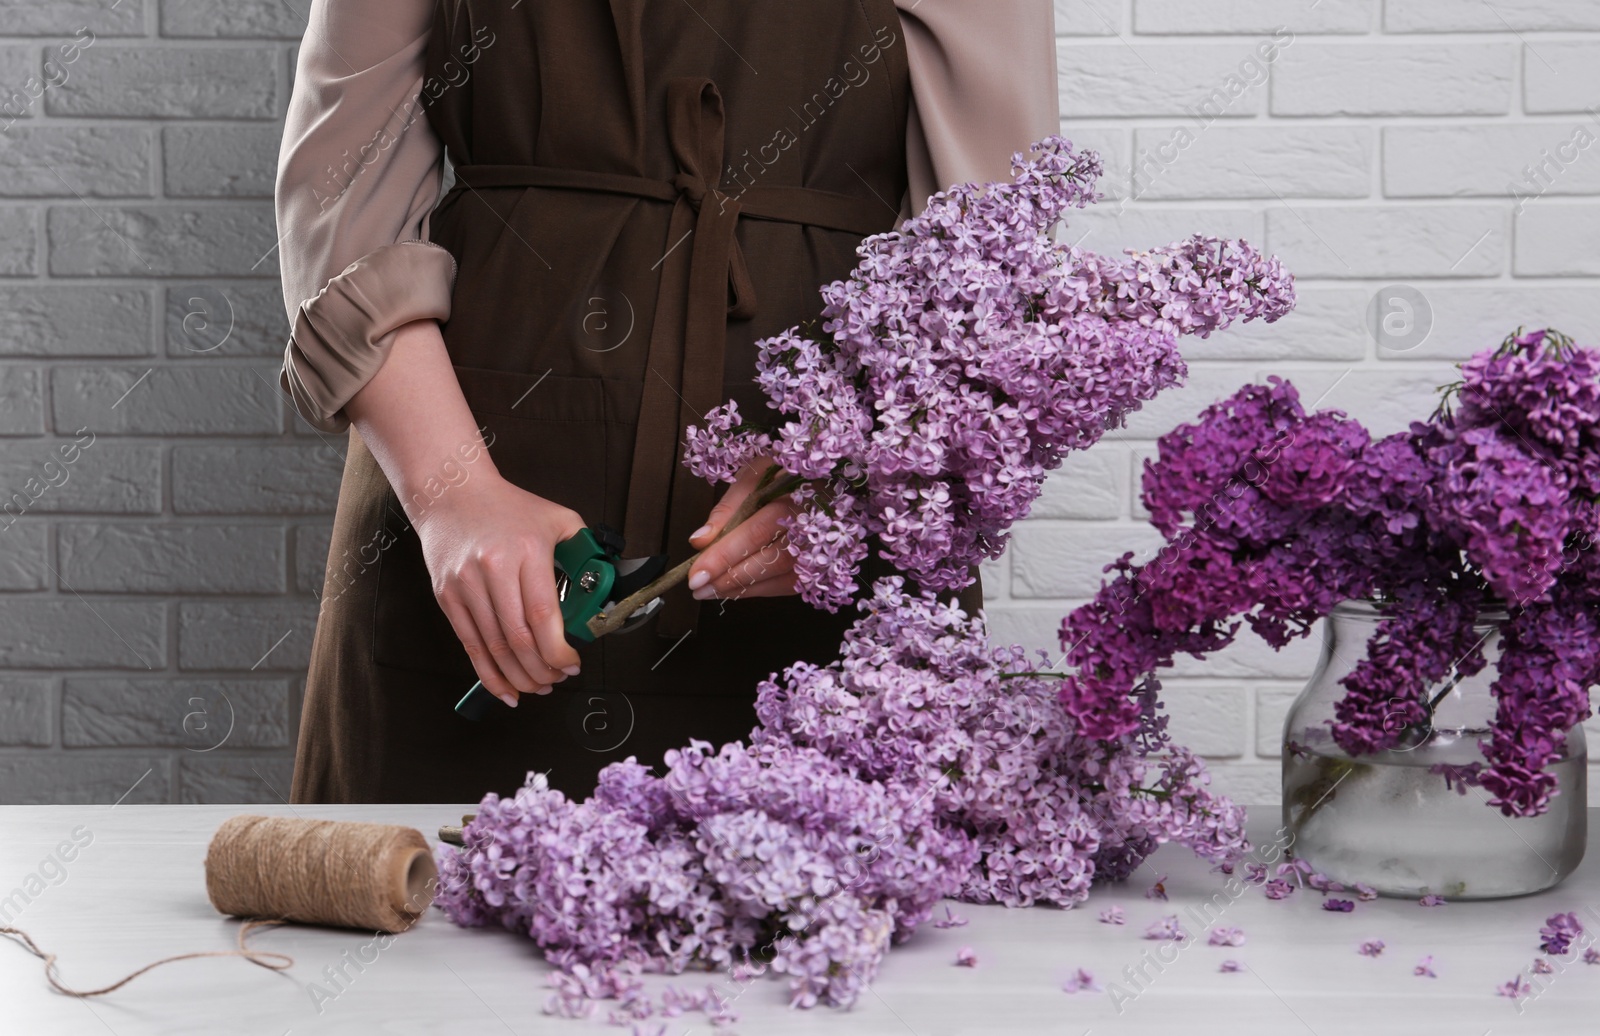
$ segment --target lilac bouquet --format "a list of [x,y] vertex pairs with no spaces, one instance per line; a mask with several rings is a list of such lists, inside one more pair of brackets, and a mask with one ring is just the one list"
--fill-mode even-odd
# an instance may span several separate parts
[[1551,330],[1514,336],[1462,365],[1463,376],[1431,419],[1377,441],[1338,410],[1305,414],[1290,383],[1252,384],[1161,438],[1158,460],[1146,462],[1143,501],[1168,545],[1145,566],[1122,557],[1096,598],[1065,618],[1060,635],[1074,673],[1062,684],[1059,698],[1084,734],[1114,739],[1147,724],[1159,684],[1154,674],[1182,651],[1198,657],[1230,643],[1242,621],[1277,648],[1306,633],[1341,600],[1376,597],[1391,617],[1374,636],[1364,660],[1342,680],[1347,693],[1336,709],[1330,736],[1352,756],[1395,747],[1431,719],[1427,689],[1453,671],[1470,676],[1488,664],[1473,622],[1489,606],[1509,608],[1493,690],[1498,704],[1482,772],[1472,774],[1506,816],[1545,813],[1556,782],[1545,766],[1560,756],[1568,729],[1589,716],[1588,688],[1600,680],[1600,561],[1593,548],[1600,522],[1600,355]]
[[1162,389],[1180,383],[1187,371],[1176,347],[1180,334],[1205,336],[1238,320],[1277,320],[1295,303],[1292,281],[1279,265],[1243,243],[1199,236],[1171,246],[1111,258],[1054,242],[1051,231],[1069,209],[1094,201],[1100,159],[1053,135],[1013,158],[1014,183],[957,186],[933,196],[924,211],[894,231],[865,239],[853,274],[823,287],[822,322],[759,342],[758,380],[782,427],[748,422],[733,402],[717,408],[687,434],[685,464],[707,480],[730,482],[751,462],[775,461],[737,519],[787,492],[801,509],[784,527],[802,597],[832,611],[852,598],[871,535],[877,538],[889,564],[931,590],[953,590],[971,583],[971,565],[1002,553],[1010,526],[1028,513],[1046,475],[1070,450],[1086,448]]
[[[1085,899],[1092,879],[1122,879],[1161,842],[1178,841],[1204,857],[1228,862],[1245,852],[1242,810],[1206,789],[1207,775],[1192,754],[1169,743],[1158,720],[1135,736],[1110,742],[1082,737],[1055,702],[1056,674],[1039,673],[1020,647],[990,647],[979,619],[889,577],[876,583],[834,664],[796,664],[758,688],[758,725],[747,746],[695,744],[667,754],[665,774],[657,777],[631,760],[606,767],[590,800],[574,803],[535,776],[509,800],[490,794],[463,833],[464,849],[438,846],[442,908],[460,925],[497,924],[531,936],[561,971],[547,1011],[589,1016],[601,997],[621,1000],[621,1023],[682,1007],[683,995],[673,992],[664,1008],[641,995],[638,972],[717,968],[739,982],[769,970],[789,976],[793,1004],[850,1004],[872,978],[889,944],[911,937],[941,897],[1023,906],[1038,902],[1068,907]],[[725,1020],[728,998],[714,990],[697,1001]]]

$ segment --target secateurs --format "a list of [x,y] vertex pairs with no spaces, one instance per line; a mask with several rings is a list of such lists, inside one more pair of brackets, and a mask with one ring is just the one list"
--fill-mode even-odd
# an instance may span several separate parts
[[[598,523],[557,544],[553,555],[556,567],[556,588],[567,639],[574,644],[587,644],[595,639],[588,622],[660,576],[667,566],[666,554],[626,559],[619,557],[625,545],[620,532]],[[468,719],[483,720],[497,704],[507,707],[479,681],[455,705],[455,712]],[[658,599],[634,612],[617,632],[624,632],[643,624],[661,603]]]

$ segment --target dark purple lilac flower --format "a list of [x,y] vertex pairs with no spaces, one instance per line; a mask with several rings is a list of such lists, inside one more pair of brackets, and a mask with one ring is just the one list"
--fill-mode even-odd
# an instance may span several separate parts
[[1388,749],[1427,725],[1430,691],[1453,671],[1470,676],[1489,664],[1475,627],[1488,596],[1508,604],[1492,688],[1499,705],[1483,748],[1487,766],[1448,767],[1440,776],[1457,792],[1476,786],[1507,816],[1541,815],[1557,785],[1547,767],[1564,756],[1566,732],[1589,715],[1588,689],[1600,682],[1600,551],[1593,550],[1600,506],[1600,353],[1552,331],[1514,335],[1462,365],[1462,379],[1431,419],[1379,440],[1337,410],[1306,414],[1292,385],[1275,378],[1245,388],[1164,436],[1145,470],[1142,501],[1167,543],[1149,564],[1136,565],[1128,554],[1106,566],[1110,576],[1094,600],[1066,616],[1059,633],[1071,673],[1062,681],[1061,702],[1081,728],[1106,738],[1147,726],[1162,671],[1181,653],[1202,657],[1229,644],[1245,624],[1277,648],[1309,633],[1342,600],[1379,597],[1387,615],[1344,683],[1331,735],[1352,756]]
[[1321,905],[1324,910],[1332,912],[1341,912],[1348,913],[1354,911],[1354,901],[1348,900],[1330,898],[1323,901]]

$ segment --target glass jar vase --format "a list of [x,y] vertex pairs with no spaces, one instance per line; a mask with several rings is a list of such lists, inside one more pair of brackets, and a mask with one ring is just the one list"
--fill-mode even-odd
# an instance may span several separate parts
[[1478,629],[1489,664],[1472,677],[1453,672],[1427,693],[1433,705],[1431,724],[1409,732],[1395,749],[1352,757],[1331,740],[1334,707],[1346,692],[1340,681],[1366,656],[1366,644],[1386,617],[1370,600],[1339,603],[1324,624],[1322,652],[1317,669],[1285,718],[1282,760],[1283,818],[1296,857],[1345,886],[1363,883],[1386,895],[1412,897],[1434,894],[1450,899],[1498,898],[1538,892],[1556,885],[1579,865],[1586,843],[1587,745],[1581,725],[1568,732],[1564,754],[1549,765],[1558,788],[1545,815],[1509,818],[1488,804],[1489,794],[1470,779],[1461,780],[1462,768],[1487,762],[1478,744],[1487,738],[1497,702],[1489,691],[1496,673],[1504,611],[1480,613]]

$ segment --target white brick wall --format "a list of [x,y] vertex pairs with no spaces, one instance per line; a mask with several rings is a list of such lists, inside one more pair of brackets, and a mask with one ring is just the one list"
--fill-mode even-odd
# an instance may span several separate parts
[[[1019,530],[1009,554],[986,570],[991,625],[997,635],[1054,652],[1058,620],[1098,585],[1098,569],[1126,549],[1146,549],[1157,540],[1137,505],[1140,465],[1160,434],[1245,382],[1277,373],[1297,383],[1307,404],[1321,396],[1385,434],[1432,409],[1433,387],[1452,378],[1452,365],[1518,326],[1554,325],[1590,344],[1600,344],[1600,54],[1599,0],[1055,0],[1064,134],[1105,154],[1109,200],[1072,221],[1067,238],[1100,251],[1163,243],[1195,231],[1244,236],[1280,255],[1298,278],[1301,306],[1276,326],[1243,328],[1186,345],[1193,378],[1051,477],[1037,513]],[[1315,641],[1276,655],[1259,642],[1245,641],[1215,660],[1182,662],[1166,682],[1174,731],[1211,758],[1217,785],[1249,802],[1277,801],[1278,738],[1284,712],[1315,662]],[[1422,292],[1432,309],[1430,337],[1406,351],[1380,350],[1364,329],[1366,308],[1378,288],[1404,283]],[[1232,73],[1239,94],[1204,127],[1187,115],[1227,85]],[[1284,27],[1293,37],[1259,75],[1257,48]],[[1170,144],[1181,126],[1194,138],[1181,149]]]

